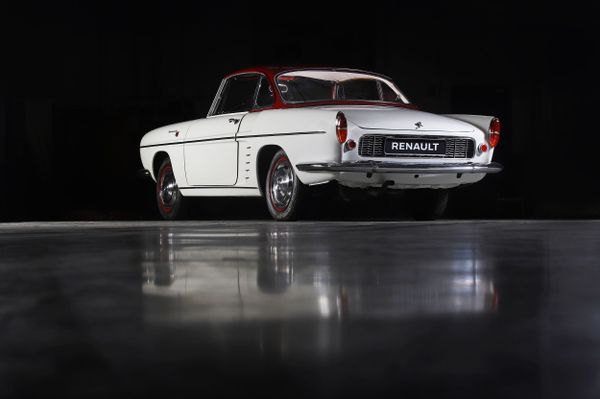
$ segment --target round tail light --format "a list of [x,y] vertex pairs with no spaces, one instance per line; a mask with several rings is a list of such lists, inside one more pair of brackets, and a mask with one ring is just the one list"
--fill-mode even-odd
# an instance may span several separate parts
[[336,117],[337,121],[336,122],[336,132],[339,143],[342,144],[346,142],[347,138],[348,129],[347,125],[347,121],[345,116],[342,112],[338,112],[338,113]]
[[491,148],[492,148],[496,147],[499,142],[500,138],[500,120],[497,118],[493,118],[490,124],[489,131],[489,143]]

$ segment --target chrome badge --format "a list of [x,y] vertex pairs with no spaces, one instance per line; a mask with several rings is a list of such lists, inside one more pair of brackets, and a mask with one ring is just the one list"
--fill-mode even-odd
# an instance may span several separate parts
[[420,121],[416,123],[415,124],[415,128],[418,129],[422,127],[423,127],[423,125],[421,121]]

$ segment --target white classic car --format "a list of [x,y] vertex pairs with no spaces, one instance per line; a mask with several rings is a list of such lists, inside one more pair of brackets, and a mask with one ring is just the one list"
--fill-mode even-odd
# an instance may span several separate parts
[[416,194],[416,217],[429,219],[439,217],[446,207],[449,188],[477,182],[487,174],[501,172],[502,166],[491,161],[500,136],[500,120],[491,116],[461,115],[436,115],[418,110],[387,76],[353,69],[259,67],[234,72],[223,79],[206,118],[164,126],[144,135],[139,146],[143,166],[156,182],[156,197],[160,213],[166,220],[183,217],[187,197],[210,196],[264,196],[269,211],[275,220],[291,220],[297,218],[313,186],[331,183],[343,190],[377,190],[389,193],[407,189]]

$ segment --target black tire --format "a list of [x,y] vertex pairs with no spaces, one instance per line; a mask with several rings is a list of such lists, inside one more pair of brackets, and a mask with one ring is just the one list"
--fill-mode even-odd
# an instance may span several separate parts
[[300,215],[307,195],[308,187],[300,181],[294,171],[293,167],[286,154],[283,150],[278,150],[272,158],[265,180],[265,191],[264,193],[268,209],[274,220],[281,221],[285,221],[296,220]]
[[[156,178],[156,199],[159,212],[162,218],[166,220],[179,220],[185,218],[186,210],[185,201],[178,187],[174,176],[170,159],[166,158],[162,163],[158,171]],[[170,185],[172,186],[170,188],[166,187]]]
[[412,215],[416,220],[435,220],[442,217],[447,207],[449,195],[447,190],[441,189],[417,189],[409,192],[409,202]]

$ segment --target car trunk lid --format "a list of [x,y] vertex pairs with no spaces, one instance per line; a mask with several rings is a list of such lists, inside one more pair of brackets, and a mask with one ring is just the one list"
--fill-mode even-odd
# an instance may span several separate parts
[[374,106],[366,107],[337,107],[336,109],[343,112],[349,121],[363,129],[370,130],[404,131],[419,132],[472,132],[475,128],[468,123],[447,117],[416,110],[396,107]]

